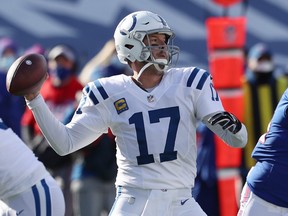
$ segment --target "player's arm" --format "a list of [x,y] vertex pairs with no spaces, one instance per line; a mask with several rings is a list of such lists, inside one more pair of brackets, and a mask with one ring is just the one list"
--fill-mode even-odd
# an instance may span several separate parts
[[[57,119],[49,109],[45,102],[43,98],[40,93],[37,97],[30,101],[26,101],[28,106],[32,111],[36,121],[40,128],[43,134],[53,149],[60,155],[65,155],[78,150],[91,143],[103,133],[101,132],[97,132],[91,127],[87,127],[79,123],[73,121],[65,125]],[[93,121],[91,117],[89,117],[90,121]],[[82,116],[85,118],[86,114]]]
[[239,148],[244,148],[247,143],[247,131],[245,125],[241,123],[237,117],[231,113],[226,111],[221,111],[205,116],[203,119],[203,123],[212,131],[228,144],[229,146]]
[[[196,99],[196,114],[198,118],[202,120],[205,125],[225,142],[232,147],[236,147],[240,148],[245,146],[247,142],[247,132],[246,128],[238,119],[238,118],[231,113],[225,111],[218,93],[214,87],[211,76],[207,72],[203,72],[199,70],[194,79],[194,85],[196,85],[195,97]],[[199,75],[199,81],[195,83],[195,81]]]

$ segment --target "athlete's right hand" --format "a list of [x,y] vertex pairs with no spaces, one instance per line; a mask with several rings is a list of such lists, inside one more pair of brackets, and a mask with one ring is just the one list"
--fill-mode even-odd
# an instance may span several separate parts
[[30,101],[37,97],[40,93],[40,88],[38,91],[31,93],[30,93],[26,95],[24,95],[24,97],[26,101]]

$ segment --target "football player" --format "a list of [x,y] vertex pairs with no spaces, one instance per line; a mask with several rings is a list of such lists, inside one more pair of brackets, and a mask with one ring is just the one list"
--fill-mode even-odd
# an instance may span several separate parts
[[27,216],[63,216],[65,211],[65,206],[64,199],[61,188],[48,172],[44,166],[35,156],[25,143],[12,131],[12,129],[7,127],[0,117],[0,177],[1,175],[0,184],[0,216],[12,216],[16,215]]
[[41,129],[55,151],[61,155],[65,155],[75,151],[89,144],[110,128],[116,137],[118,173],[116,181],[117,193],[116,199],[109,215],[116,216],[182,215],[206,215],[193,198],[191,193],[196,173],[196,127],[198,121],[202,121],[230,146],[240,148],[246,146],[247,136],[246,127],[232,114],[224,110],[220,99],[213,86],[212,79],[208,72],[197,67],[175,68],[171,67],[178,60],[179,48],[173,45],[174,33],[162,17],[149,11],[138,11],[126,16],[117,26],[114,35],[116,50],[120,62],[128,64],[133,71],[133,76],[118,75],[107,78],[102,78],[89,83],[83,90],[83,96],[71,122],[65,125],[59,122],[48,109],[39,91],[25,95],[28,106],[32,111]]
[[288,89],[286,89],[279,102],[276,108],[268,128],[267,133],[263,134],[260,138],[252,153],[252,158],[257,161],[255,166],[251,168],[241,194],[241,205],[237,216],[252,216],[256,215],[267,216],[277,216],[288,215],[288,190],[287,186],[288,176],[287,170],[288,166],[288,161],[287,157],[288,147]]

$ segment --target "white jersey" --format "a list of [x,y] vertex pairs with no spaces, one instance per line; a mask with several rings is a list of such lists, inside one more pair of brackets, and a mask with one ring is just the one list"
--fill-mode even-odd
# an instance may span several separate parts
[[0,199],[4,199],[15,195],[27,190],[42,179],[48,175],[49,175],[42,163],[38,161],[34,154],[18,136],[9,128],[5,125],[0,118],[0,176]]
[[[135,187],[146,189],[165,189],[188,188],[193,187],[196,174],[196,159],[197,155],[196,136],[196,130],[197,122],[216,112],[223,111],[222,104],[213,86],[210,74],[204,70],[192,67],[172,69],[165,73],[159,85],[150,92],[145,91],[135,84],[129,76],[121,75],[100,79],[90,83],[83,89],[84,95],[72,120],[66,127],[55,119],[45,104],[43,98],[39,96],[27,104],[32,110],[37,121],[50,144],[59,154],[64,155],[75,151],[90,143],[110,128],[116,137],[118,172],[116,185]],[[222,129],[220,136],[226,136]]]
[[[174,69],[167,72],[158,86],[151,92],[147,92],[137,86],[130,77],[122,75],[111,78],[104,78],[89,84],[88,97],[80,107],[81,111],[92,117],[97,128],[97,122],[101,121],[105,123],[106,127],[110,127],[113,133],[116,137],[117,149],[117,156],[118,172],[116,184],[124,186],[138,187],[146,189],[166,189],[190,187],[194,186],[194,179],[196,175],[196,158],[197,154],[196,137],[196,127],[197,121],[209,114],[223,109],[220,100],[212,100],[213,93],[215,96],[215,91],[212,87],[210,76],[207,72],[196,69],[189,68],[181,69]],[[92,106],[100,111],[101,115],[91,109],[84,109]],[[76,119],[82,116],[79,115]]]

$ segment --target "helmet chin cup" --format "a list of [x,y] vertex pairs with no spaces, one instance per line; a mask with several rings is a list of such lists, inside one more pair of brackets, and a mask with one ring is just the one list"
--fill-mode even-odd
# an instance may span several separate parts
[[168,64],[168,60],[166,59],[156,59],[153,61],[157,64],[163,65],[167,65]]
[[168,68],[168,63],[169,63],[167,59],[155,59],[154,61],[154,65],[155,67],[159,72],[164,71]]

